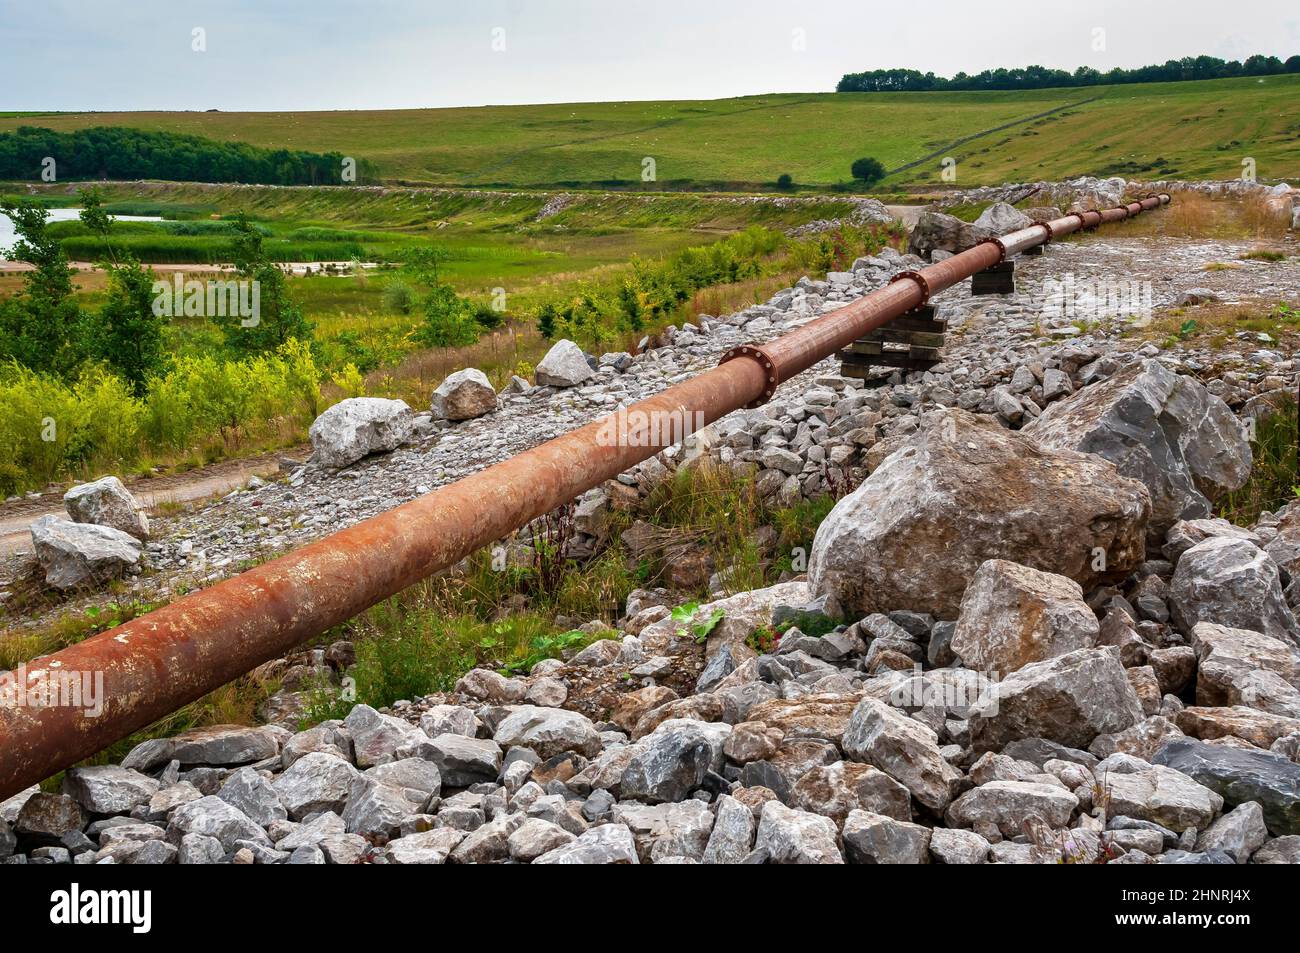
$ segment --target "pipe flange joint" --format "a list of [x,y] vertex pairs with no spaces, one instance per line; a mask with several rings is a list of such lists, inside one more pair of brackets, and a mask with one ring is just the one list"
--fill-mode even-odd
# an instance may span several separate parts
[[891,277],[889,284],[896,282],[903,279],[912,279],[917,285],[921,291],[922,297],[918,307],[925,305],[931,297],[931,289],[927,279],[920,272],[908,270],[898,273]]
[[1042,244],[1045,245],[1053,241],[1055,237],[1055,232],[1050,222],[1046,221],[1036,223],[1045,230],[1045,237]]
[[1066,218],[1073,217],[1077,219],[1079,223],[1079,230],[1084,229],[1087,225],[1087,221],[1082,212],[1074,212],[1073,213],[1069,213],[1065,216]]
[[1006,259],[1007,255],[1007,250],[1005,244],[1000,237],[995,236],[983,240],[978,244],[993,244],[999,249],[999,257],[995,265],[1003,263]]
[[748,410],[761,406],[771,400],[779,383],[775,363],[764,349],[758,345],[744,344],[733,348],[724,353],[719,361],[719,365],[741,358],[748,358],[754,361],[763,369],[765,376],[764,389],[758,398],[745,405]]

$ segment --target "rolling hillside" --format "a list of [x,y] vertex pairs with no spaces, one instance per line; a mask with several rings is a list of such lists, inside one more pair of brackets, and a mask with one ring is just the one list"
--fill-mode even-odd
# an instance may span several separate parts
[[1240,175],[1242,157],[1255,157],[1261,179],[1300,176],[1300,75],[1261,78],[1012,92],[881,94],[784,94],[711,101],[635,102],[414,110],[280,113],[161,112],[6,115],[0,118],[0,131],[26,124],[65,130],[97,125],[124,125],[369,158],[390,179],[449,185],[574,186],[639,182],[643,156],[655,157],[659,186],[765,186],[787,172],[800,184],[826,186],[846,180],[852,159],[872,154],[892,170],[918,163],[889,177],[886,187],[938,181],[938,155],[955,155],[963,185],[1083,174],[1231,178]]

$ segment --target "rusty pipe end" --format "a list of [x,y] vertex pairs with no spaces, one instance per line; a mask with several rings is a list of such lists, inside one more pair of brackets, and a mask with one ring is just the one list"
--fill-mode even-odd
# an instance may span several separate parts
[[731,349],[724,353],[718,363],[720,366],[731,361],[744,358],[754,361],[762,370],[764,375],[764,387],[760,395],[752,401],[745,405],[747,409],[757,407],[769,402],[781,381],[777,364],[769,352],[759,345],[751,344],[744,344]]

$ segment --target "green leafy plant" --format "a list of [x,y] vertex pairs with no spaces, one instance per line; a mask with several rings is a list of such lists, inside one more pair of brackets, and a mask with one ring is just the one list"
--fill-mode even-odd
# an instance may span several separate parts
[[702,644],[706,641],[709,635],[725,616],[725,610],[720,608],[715,609],[707,618],[699,621],[693,621],[700,606],[698,602],[691,602],[679,606],[673,609],[670,616],[673,622],[678,623],[678,633],[683,634],[688,627],[698,644]]

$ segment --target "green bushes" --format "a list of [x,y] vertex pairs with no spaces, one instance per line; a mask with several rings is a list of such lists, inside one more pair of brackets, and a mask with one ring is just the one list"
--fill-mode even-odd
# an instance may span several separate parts
[[780,233],[759,227],[753,227],[707,246],[690,247],[661,261],[633,260],[632,272],[615,285],[592,285],[581,289],[566,302],[546,305],[536,315],[538,329],[546,338],[566,337],[588,344],[595,350],[622,332],[636,332],[673,314],[701,288],[741,281],[763,274],[766,259],[782,248],[786,241]]
[[469,301],[457,295],[450,285],[438,283],[431,288],[423,303],[424,321],[416,330],[414,335],[421,343],[433,347],[453,347],[466,346],[474,343],[479,339],[480,327],[475,319],[473,309]]
[[864,157],[854,161],[851,166],[851,174],[854,179],[860,181],[869,186],[883,179],[887,173],[885,168],[879,160],[871,157]]
[[0,372],[0,494],[12,494],[62,478],[121,469],[166,453],[202,452],[208,456],[220,455],[253,441],[274,442],[300,433],[320,409],[320,375],[308,346],[292,340],[277,351],[241,361],[220,360],[211,356],[178,359],[165,375],[150,380],[143,398],[135,396],[129,383],[99,366],[90,366],[71,384],[13,363]]

